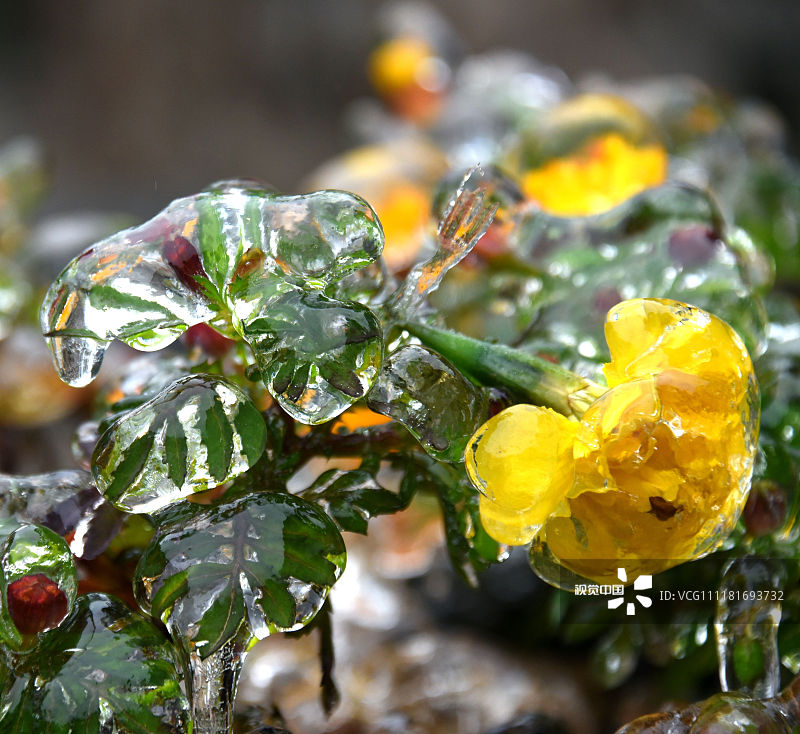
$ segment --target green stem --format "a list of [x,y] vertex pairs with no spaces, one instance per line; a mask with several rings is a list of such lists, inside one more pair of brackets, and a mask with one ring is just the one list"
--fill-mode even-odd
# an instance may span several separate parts
[[502,387],[509,391],[515,398],[551,408],[568,417],[580,418],[592,402],[605,392],[606,388],[545,359],[503,345],[487,343],[452,331],[417,323],[403,325],[408,332],[452,362],[460,370],[483,385]]

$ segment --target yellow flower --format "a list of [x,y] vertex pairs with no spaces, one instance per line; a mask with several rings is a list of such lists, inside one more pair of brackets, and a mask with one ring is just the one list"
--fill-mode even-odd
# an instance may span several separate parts
[[630,142],[618,133],[608,133],[591,139],[573,153],[549,161],[540,167],[525,173],[522,180],[522,189],[527,197],[536,201],[544,211],[560,216],[585,216],[600,213],[618,205],[647,188],[661,184],[666,178],[668,163],[667,154],[663,146],[654,143],[638,146]]
[[[758,433],[758,390],[751,361],[741,339],[727,324],[697,308],[669,300],[637,299],[618,304],[607,316],[606,335],[612,359],[604,368],[610,389],[592,403],[578,422],[554,421],[550,410],[534,406],[517,406],[494,417],[473,436],[466,454],[468,473],[483,495],[480,512],[488,533],[501,542],[518,545],[536,539],[536,546],[578,575],[598,581],[616,581],[617,568],[624,565],[631,580],[641,573],[654,573],[715,550],[733,528],[744,505],[749,488]],[[502,441],[495,440],[499,425],[515,448],[504,457]]]

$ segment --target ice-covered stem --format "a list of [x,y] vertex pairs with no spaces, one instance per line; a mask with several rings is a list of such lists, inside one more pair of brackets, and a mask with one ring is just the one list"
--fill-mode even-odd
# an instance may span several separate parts
[[568,417],[580,418],[592,403],[605,392],[606,388],[545,359],[503,345],[488,343],[451,331],[427,325],[414,323],[404,325],[404,329],[447,359],[468,376],[485,385],[505,388],[519,399],[551,408]]
[[206,658],[201,658],[196,652],[189,655],[187,680],[190,684],[189,695],[194,726],[193,734],[225,734],[233,731],[233,710],[239,678],[246,655],[248,640],[240,634],[233,637],[217,650]]
[[742,691],[759,698],[768,698],[777,694],[780,683],[780,657],[778,649],[777,633],[781,617],[781,604],[775,593],[762,593],[765,589],[772,591],[780,588],[782,575],[776,564],[768,559],[747,557],[732,560],[725,569],[720,587],[715,622],[720,681],[723,691]]

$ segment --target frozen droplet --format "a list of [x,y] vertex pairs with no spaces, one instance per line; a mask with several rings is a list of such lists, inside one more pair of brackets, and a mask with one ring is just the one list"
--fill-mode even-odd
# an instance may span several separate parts
[[189,654],[190,690],[190,701],[195,734],[221,734],[232,731],[233,719],[233,707],[240,674],[247,652],[249,635],[241,631],[215,652],[204,659],[196,652]]

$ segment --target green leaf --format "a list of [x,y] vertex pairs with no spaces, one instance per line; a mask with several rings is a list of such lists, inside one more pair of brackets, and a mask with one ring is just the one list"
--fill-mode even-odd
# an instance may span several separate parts
[[[171,263],[168,253],[193,214],[186,200],[180,200],[159,216],[137,228],[126,230],[96,244],[70,262],[46,294],[40,313],[40,322],[61,379],[76,387],[88,384],[98,373],[105,352],[113,339],[120,339],[140,350],[151,351],[163,348],[177,339],[191,325],[214,319],[218,307],[192,277],[200,265],[194,246],[187,241],[187,252],[195,258]],[[182,263],[190,269],[178,276],[178,270]]]
[[223,216],[218,197],[201,196],[197,198],[195,205],[198,213],[197,228],[197,238],[204,269],[208,274],[211,281],[220,292],[223,288],[229,273],[230,263],[229,259],[228,244],[225,236]]
[[206,447],[208,465],[210,474],[220,483],[226,480],[233,452],[233,430],[231,422],[216,395],[212,393],[206,393],[201,399],[200,409],[198,413],[197,425]]
[[5,732],[40,732],[44,734],[100,734],[111,731],[129,734],[179,734],[192,731],[187,701],[180,687],[181,677],[174,650],[162,633],[150,621],[115,598],[102,594],[89,594],[78,599],[74,611],[59,628],[43,635],[38,649],[32,655],[20,656],[13,681],[6,681],[0,694],[2,715],[0,729]]
[[298,196],[275,197],[270,215],[270,226],[274,233],[270,241],[271,254],[285,271],[304,278],[338,280],[348,273],[368,265],[379,257],[383,249],[384,235],[377,216],[368,203],[356,195],[344,191],[324,190]]
[[177,380],[140,406],[124,414],[108,428],[98,441],[92,460],[92,470],[98,489],[119,508],[131,512],[151,512],[188,495],[217,486],[245,472],[260,457],[266,443],[266,429],[262,418],[246,394],[230,381],[210,375],[193,375]]
[[243,324],[243,334],[252,347],[266,386],[284,410],[299,422],[313,424],[327,422],[343,412],[369,391],[380,370],[383,350],[382,331],[377,318],[367,307],[356,303],[336,301],[317,291],[306,291],[296,288],[262,302],[252,317]]
[[0,521],[0,641],[15,650],[27,645],[26,636],[57,626],[71,609],[75,601],[77,590],[77,572],[69,545],[58,535],[48,528],[7,519]]
[[244,629],[252,638],[261,638],[273,632],[300,629],[313,618],[345,566],[345,549],[340,533],[328,516],[317,507],[300,498],[282,493],[253,494],[217,506],[180,505],[155,516],[159,529],[141,559],[135,575],[135,593],[141,606],[166,623],[174,639],[191,652],[207,657]]
[[368,520],[373,516],[398,512],[406,507],[409,500],[380,486],[372,474],[363,470],[346,471],[331,469],[320,475],[311,485],[299,494],[306,499],[320,504],[333,518],[343,531],[367,534]]
[[166,418],[165,423],[163,445],[169,477],[175,486],[183,486],[186,478],[187,469],[186,465],[188,453],[188,442],[177,414],[171,414]]

